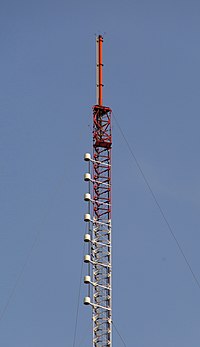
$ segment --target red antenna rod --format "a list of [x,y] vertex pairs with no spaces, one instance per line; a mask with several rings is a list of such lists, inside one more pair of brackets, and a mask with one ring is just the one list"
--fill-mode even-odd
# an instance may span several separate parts
[[97,101],[96,104],[100,106],[104,105],[103,104],[103,38],[100,34],[96,39],[96,97]]

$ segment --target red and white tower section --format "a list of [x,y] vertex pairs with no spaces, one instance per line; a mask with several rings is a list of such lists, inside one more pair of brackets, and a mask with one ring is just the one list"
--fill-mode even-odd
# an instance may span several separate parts
[[88,244],[88,250],[84,257],[84,262],[88,264],[88,274],[84,277],[84,281],[88,286],[88,293],[84,300],[84,304],[92,306],[93,336],[93,347],[112,347],[112,251],[111,214],[112,210],[111,203],[111,161],[112,139],[111,117],[112,113],[111,109],[103,105],[103,67],[102,54],[103,38],[100,34],[96,39],[96,83],[97,99],[96,104],[93,108],[93,155],[86,153],[84,159],[88,164],[88,170],[83,179],[88,182],[88,192],[84,195],[84,199],[88,204],[88,210],[84,217],[84,219],[87,224],[87,232],[84,237],[84,241]]

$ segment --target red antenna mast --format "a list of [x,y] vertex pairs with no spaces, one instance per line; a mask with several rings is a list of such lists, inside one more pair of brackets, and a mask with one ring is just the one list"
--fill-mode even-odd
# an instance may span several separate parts
[[104,105],[103,104],[103,38],[100,34],[96,39],[96,103],[100,106]]
[[[88,286],[88,293],[84,300],[84,304],[92,306],[93,334],[93,347],[112,347],[112,279],[111,232],[111,214],[112,210],[111,203],[111,160],[112,138],[111,118],[112,112],[110,108],[103,105],[103,56],[102,52],[103,48],[103,38],[100,34],[96,39],[96,94],[97,102],[93,109],[93,159],[89,153],[86,153],[84,158],[88,163],[88,171],[84,176],[85,181],[89,181],[89,192],[84,195],[84,200],[88,202],[88,213],[85,214],[84,219],[88,226],[87,234],[85,234],[84,241],[88,243],[88,254],[85,255],[84,262],[88,264],[88,275],[84,277],[84,281]],[[90,191],[93,191],[91,196]]]

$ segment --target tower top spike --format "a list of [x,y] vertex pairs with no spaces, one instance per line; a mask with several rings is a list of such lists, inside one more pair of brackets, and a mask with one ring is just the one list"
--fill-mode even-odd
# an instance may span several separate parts
[[103,37],[102,35],[98,35],[96,38],[96,104],[100,106],[103,106]]

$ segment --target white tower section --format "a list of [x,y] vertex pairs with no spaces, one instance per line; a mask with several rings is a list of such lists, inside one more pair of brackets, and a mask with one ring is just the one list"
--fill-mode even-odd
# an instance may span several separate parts
[[[108,347],[112,346],[112,285],[111,242],[111,221],[110,216],[111,206],[110,191],[111,187],[109,174],[110,175],[111,168],[104,156],[100,155],[97,160],[90,159],[91,165],[89,165],[88,170],[92,166],[94,174],[92,175],[88,172],[84,175],[84,179],[89,182],[89,186],[93,185],[93,196],[89,193],[84,194],[84,200],[88,202],[88,212],[84,216],[84,220],[88,225],[87,232],[84,237],[84,241],[88,243],[88,251],[84,258],[84,262],[88,264],[88,274],[84,277],[84,281],[88,286],[88,294],[84,299],[84,305],[92,305],[93,335],[93,347]],[[98,167],[98,173],[96,176],[97,170]],[[102,152],[106,151],[104,148]],[[98,200],[96,199],[98,194]]]

